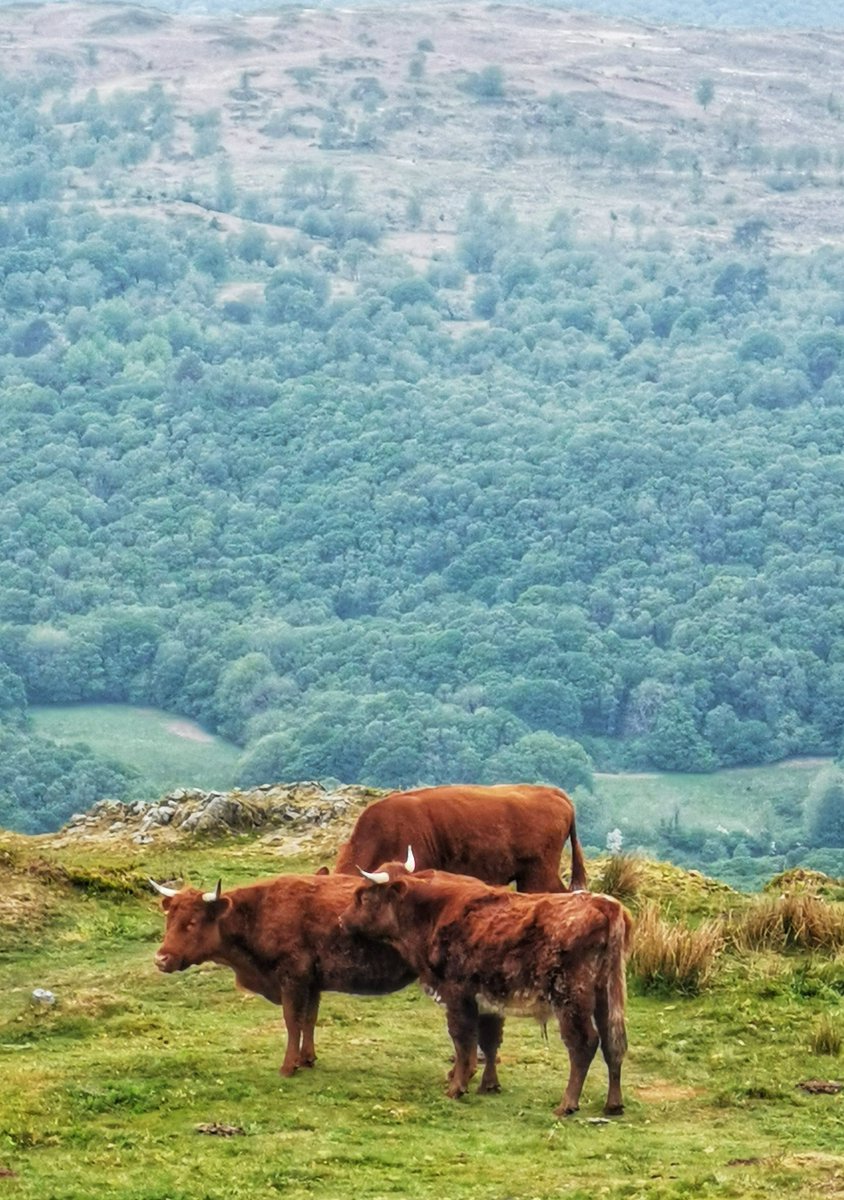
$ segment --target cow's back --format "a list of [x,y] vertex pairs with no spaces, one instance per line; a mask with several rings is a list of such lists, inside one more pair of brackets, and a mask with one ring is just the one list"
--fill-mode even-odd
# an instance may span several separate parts
[[547,867],[541,890],[553,890],[563,846],[573,821],[573,805],[563,791],[546,785],[453,785],[390,794],[363,810],[348,842],[341,849],[335,869],[339,873],[354,873],[358,867],[371,871],[384,862],[402,859],[411,845],[418,870],[429,868],[478,877],[489,884],[504,884],[527,877],[538,863]]

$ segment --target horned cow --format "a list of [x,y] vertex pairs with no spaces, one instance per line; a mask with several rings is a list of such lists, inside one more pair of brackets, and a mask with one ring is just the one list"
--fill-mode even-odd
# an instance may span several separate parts
[[455,1061],[446,1092],[452,1099],[464,1094],[477,1065],[477,1045],[486,1055],[479,1092],[500,1091],[496,1062],[506,1012],[556,1020],[569,1055],[570,1071],[565,1092],[555,1114],[562,1117],[577,1111],[585,1078],[599,1044],[607,1065],[609,1081],[605,1110],[608,1114],[622,1113],[621,1068],[626,1048],[625,1011],[625,965],[631,925],[630,915],[615,898],[590,893],[527,895],[438,871],[409,872],[406,866],[391,862],[377,872],[365,872],[370,884],[356,892],[340,919],[346,929],[380,939],[397,951],[417,974],[423,987],[445,1006],[449,1033],[455,1048]]
[[297,1068],[313,1066],[316,1059],[314,1033],[322,991],[328,990],[363,995],[381,995],[396,991],[413,980],[414,972],[393,948],[340,926],[339,915],[350,903],[361,881],[339,876],[286,876],[222,893],[220,884],[208,894],[192,888],[176,891],[149,880],[163,898],[166,922],[164,939],[154,959],[159,970],[168,974],[209,960],[233,968],[238,985],[282,1006],[287,1035],[286,1051],[279,1072],[284,1076],[293,1074]]

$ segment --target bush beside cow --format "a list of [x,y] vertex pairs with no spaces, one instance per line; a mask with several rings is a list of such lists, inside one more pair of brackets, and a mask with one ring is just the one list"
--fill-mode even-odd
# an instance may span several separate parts
[[559,875],[563,846],[569,837],[572,857],[571,891],[587,888],[585,865],[576,832],[574,806],[564,791],[553,787],[537,785],[451,785],[390,794],[368,806],[359,817],[348,841],[341,847],[334,870],[335,874],[357,875],[358,867],[371,872],[382,863],[400,859],[408,843],[412,844],[418,870],[435,869],[476,877],[489,884],[505,885],[515,882],[518,891],[556,893],[567,891]]
[[486,1054],[479,1092],[499,1091],[496,1062],[503,1031],[503,1016],[509,1011],[543,1020],[555,1016],[570,1059],[570,1075],[556,1116],[575,1113],[588,1070],[599,1044],[608,1067],[609,1085],[605,1111],[610,1114],[622,1113],[621,1068],[626,1048],[625,1011],[625,970],[631,923],[629,915],[615,898],[587,893],[527,896],[432,870],[411,876],[406,866],[393,863],[368,876],[371,884],[356,891],[341,919],[347,930],[379,938],[396,950],[419,976],[423,987],[446,1007],[448,1027],[455,1048],[455,1064],[450,1074],[447,1094],[455,1099],[464,1093],[476,1068],[478,1044]]
[[393,948],[347,930],[340,926],[339,915],[350,904],[361,881],[339,876],[286,876],[222,893],[220,886],[208,894],[192,888],[175,891],[150,881],[163,898],[162,906],[166,913],[165,936],[155,958],[158,969],[169,974],[209,960],[233,968],[238,985],[282,1006],[287,1035],[287,1048],[279,1071],[284,1077],[315,1063],[314,1031],[323,990],[365,995],[382,995],[396,991],[414,980],[414,973]]

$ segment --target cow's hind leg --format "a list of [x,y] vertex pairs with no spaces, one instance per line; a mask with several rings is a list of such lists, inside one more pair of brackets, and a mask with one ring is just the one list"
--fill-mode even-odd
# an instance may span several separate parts
[[[558,871],[542,860],[531,860],[523,863],[515,879],[516,887],[519,892],[534,893],[560,893],[567,890],[561,880]],[[556,859],[559,863],[559,854]]]
[[594,990],[590,987],[585,989],[575,989],[559,1007],[555,1006],[562,1038],[568,1051],[570,1063],[570,1073],[563,1099],[555,1112],[556,1117],[567,1116],[577,1111],[584,1081],[599,1044],[599,1034],[594,1018]]
[[297,1067],[308,1068],[313,1067],[316,1061],[315,1038],[315,1028],[317,1021],[321,995],[320,991],[317,986],[312,986],[309,992],[305,1010],[302,1034],[302,1039],[297,1061]]
[[479,1016],[477,1004],[473,996],[462,995],[447,1001],[447,1019],[448,1029],[454,1045],[455,1055],[454,1065],[449,1073],[447,1096],[455,1099],[465,1094],[470,1079],[475,1072],[477,1061],[478,1027]]
[[480,1014],[478,1021],[478,1045],[484,1057],[484,1069],[478,1089],[478,1093],[497,1093],[501,1090],[496,1067],[499,1048],[503,1037],[503,1018],[494,1014]]
[[609,1082],[605,1113],[613,1116],[623,1114],[624,1108],[621,1087],[621,1073],[623,1057],[626,1050],[626,1035],[622,1021],[619,1029],[611,1026],[607,993],[605,989],[599,989],[596,998],[595,1018],[600,1036],[601,1050],[607,1066]]

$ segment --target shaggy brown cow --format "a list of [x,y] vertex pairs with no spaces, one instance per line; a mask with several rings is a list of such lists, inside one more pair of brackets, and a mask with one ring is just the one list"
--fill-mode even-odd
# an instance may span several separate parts
[[412,844],[418,870],[435,869],[477,877],[488,883],[505,885],[515,881],[518,890],[526,892],[560,892],[566,889],[559,876],[560,859],[566,839],[570,836],[572,856],[571,891],[584,890],[587,885],[584,861],[575,828],[574,806],[561,789],[535,785],[507,785],[489,786],[455,785],[388,794],[362,811],[348,841],[341,847],[334,870],[336,874],[355,874],[358,868],[371,871],[381,863],[400,859],[408,844]]
[[563,895],[522,895],[466,878],[433,871],[410,875],[405,867],[393,862],[369,877],[374,882],[358,891],[340,919],[347,929],[381,939],[398,951],[419,976],[422,986],[446,1007],[448,1027],[455,1049],[455,1064],[449,1076],[448,1096],[456,1098],[464,1093],[476,1068],[476,1045],[480,1045],[486,1059],[479,1092],[499,1091],[496,1062],[506,1012],[532,1016],[544,1022],[553,1014],[569,1054],[570,1072],[564,1096],[554,1115],[563,1116],[576,1112],[587,1071],[600,1044],[608,1068],[609,1084],[605,1112],[616,1115],[624,1111],[619,1077],[626,1044],[625,1017],[625,968],[631,918],[615,898],[583,892]]
[[156,967],[169,974],[209,960],[233,968],[238,985],[282,1006],[288,1041],[280,1072],[284,1077],[315,1063],[314,1032],[322,990],[380,996],[398,990],[414,980],[414,973],[393,948],[341,928],[338,915],[350,904],[361,881],[343,877],[287,876],[222,893],[219,882],[215,891],[206,894],[191,888],[175,891],[150,881],[163,898],[166,921],[164,941],[155,956]]

